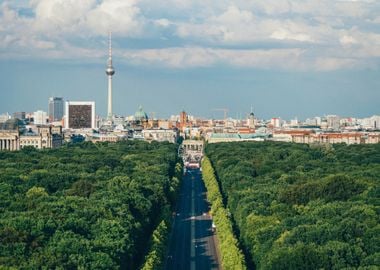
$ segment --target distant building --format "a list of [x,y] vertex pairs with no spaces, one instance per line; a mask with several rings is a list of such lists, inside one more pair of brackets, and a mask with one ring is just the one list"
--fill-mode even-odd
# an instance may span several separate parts
[[336,115],[328,115],[327,117],[326,115],[327,124],[328,128],[334,130],[339,130],[340,128],[340,117]]
[[0,123],[4,123],[12,117],[7,113],[3,113],[5,114],[1,114],[0,117]]
[[178,132],[177,130],[167,129],[145,129],[141,131],[145,141],[157,141],[162,142],[167,141],[171,143],[176,143],[178,138]]
[[365,118],[360,120],[361,127],[365,129],[367,129],[380,130],[380,116],[376,115],[373,116],[369,118]]
[[139,121],[141,122],[148,121],[148,116],[145,111],[144,111],[142,106],[139,106],[138,110],[135,112],[134,117],[135,121]]
[[327,118],[321,118],[321,121],[320,126],[322,130],[324,130],[328,129],[328,123]]
[[22,120],[26,119],[26,112],[16,112],[14,113],[13,114],[13,118],[16,118]]
[[142,106],[139,106],[138,110],[135,112],[134,117],[134,126],[138,126],[140,127],[147,128],[149,119],[148,116],[145,111],[144,111]]
[[0,150],[13,151],[19,150],[24,147],[29,146],[34,147],[38,149],[49,148],[53,148],[60,147],[63,142],[63,136],[61,127],[55,127],[45,126],[30,128],[26,131],[23,121],[16,119],[11,119],[0,125]]
[[297,118],[293,119],[291,119],[290,122],[290,126],[292,127],[296,127],[300,125],[300,124]]
[[10,119],[0,124],[0,151],[4,150],[11,151],[19,150],[20,127],[23,123],[18,119]]
[[61,121],[64,115],[64,101],[62,97],[50,97],[48,103],[48,108],[49,122],[60,121]]
[[173,127],[173,123],[171,121],[167,120],[156,120],[157,122],[157,128],[162,129],[172,129]]
[[32,146],[38,149],[51,148],[56,148],[62,146],[63,138],[62,131],[62,127],[54,127],[47,126],[43,127],[38,127],[36,131],[29,130],[20,136],[20,140],[19,147],[21,149],[27,146]]
[[96,128],[95,106],[95,102],[67,101],[66,104],[66,111],[65,128],[70,129],[92,129]]
[[304,125],[309,126],[320,126],[321,121],[320,117],[317,117],[313,118],[307,118],[304,123]]
[[14,130],[0,130],[0,151],[6,150],[11,151],[19,150],[19,132]]
[[282,141],[298,143],[302,143],[311,144],[315,143],[330,144],[342,143],[349,144],[371,144],[380,142],[380,132],[374,132],[370,133],[366,132],[323,132],[312,130],[304,130],[300,129],[296,130],[280,130],[273,133],[273,141]]
[[296,142],[301,143],[301,142],[305,143],[309,143],[310,141],[310,135],[315,131],[311,130],[291,129],[289,130],[281,130],[275,131],[273,132],[271,140],[273,141],[292,142]]
[[126,140],[128,138],[125,136],[119,136],[115,134],[95,134],[91,136],[90,140],[95,143],[100,142],[117,142],[122,140]]
[[255,133],[255,129],[254,128],[244,127],[237,127],[236,128],[235,127],[236,133],[241,134],[248,134]]
[[247,121],[248,125],[249,128],[254,130],[255,128],[255,116],[253,112],[252,110],[248,117]]
[[180,129],[183,133],[185,129],[187,127],[188,121],[188,116],[186,112],[184,111],[183,110],[180,114]]
[[47,121],[47,113],[41,110],[39,110],[33,113],[34,124],[37,125],[46,125]]
[[210,133],[212,134],[207,134],[206,139],[207,142],[210,143],[232,142],[251,141],[263,141],[267,139],[268,139],[269,134],[260,134],[256,133],[248,134],[228,133]]
[[271,124],[273,127],[274,128],[280,128],[281,126],[281,119],[279,118],[272,118],[271,120]]

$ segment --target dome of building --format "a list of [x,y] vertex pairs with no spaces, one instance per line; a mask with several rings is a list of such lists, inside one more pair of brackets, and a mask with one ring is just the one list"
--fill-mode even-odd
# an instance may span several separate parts
[[3,130],[16,130],[21,129],[25,127],[25,123],[21,120],[17,118],[12,118],[1,124],[0,125],[0,129]]
[[148,120],[148,116],[147,115],[144,111],[141,105],[138,110],[135,114],[134,117],[136,121],[144,121]]

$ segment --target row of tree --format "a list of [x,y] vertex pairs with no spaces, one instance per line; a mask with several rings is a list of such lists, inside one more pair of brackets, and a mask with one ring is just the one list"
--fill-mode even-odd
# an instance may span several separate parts
[[206,156],[202,161],[202,174],[207,191],[207,196],[208,200],[211,204],[211,211],[217,230],[217,237],[219,241],[219,245],[221,254],[221,263],[224,270],[244,270],[246,267],[243,253],[239,250],[238,242],[233,232],[232,224],[228,212],[224,206],[222,197],[217,180],[214,173],[214,170],[208,158]]
[[256,269],[340,269],[345,268],[368,269],[378,269],[380,265],[380,207],[379,203],[380,187],[380,145],[310,145],[267,142],[246,142],[242,143],[231,143],[211,144],[207,146],[206,153],[215,169],[218,180],[239,234],[239,239],[247,252],[249,259],[253,261]]
[[162,221],[163,209],[169,209],[175,201],[179,182],[177,175],[181,173],[181,168],[178,164],[175,145],[167,143],[148,143],[135,141],[116,143],[84,143],[66,146],[58,149],[38,151],[32,148],[26,148],[17,152],[0,152],[0,268],[35,269],[135,269],[140,267],[149,248],[147,244],[153,232]]
[[[172,213],[170,207],[165,207],[162,212],[162,217],[160,222],[157,227],[154,231],[151,237],[149,245],[150,247],[149,251],[145,258],[144,263],[141,268],[141,270],[153,270],[164,269],[166,257],[168,251],[169,245],[169,237],[172,226],[173,220],[171,213]],[[178,193],[180,185],[180,180],[182,180],[182,174],[183,168],[182,163],[177,163],[175,170],[175,175],[173,178],[173,183],[172,187],[174,192]]]

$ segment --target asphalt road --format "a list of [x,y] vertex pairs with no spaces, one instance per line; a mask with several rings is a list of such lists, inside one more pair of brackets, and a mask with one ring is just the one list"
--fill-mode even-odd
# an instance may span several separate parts
[[182,270],[190,269],[191,270],[198,269],[202,270],[215,269],[220,269],[217,256],[216,247],[214,240],[214,235],[211,228],[212,224],[211,217],[207,214],[209,207],[206,197],[206,190],[201,176],[201,172],[197,169],[188,171],[184,177],[181,188],[178,206],[176,211],[173,229],[171,236],[170,246],[165,269]]

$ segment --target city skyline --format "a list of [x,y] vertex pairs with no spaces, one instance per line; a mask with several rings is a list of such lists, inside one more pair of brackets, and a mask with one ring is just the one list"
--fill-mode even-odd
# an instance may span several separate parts
[[107,58],[107,41],[108,29],[113,28],[114,64],[118,72],[113,79],[113,111],[119,115],[132,115],[141,104],[149,115],[154,111],[156,116],[165,118],[184,109],[193,115],[217,118],[223,117],[211,110],[215,108],[228,108],[230,117],[248,114],[252,105],[258,118],[269,118],[277,116],[287,119],[297,117],[301,119],[332,114],[344,116],[363,117],[379,114],[378,103],[380,96],[379,65],[380,37],[379,31],[380,19],[380,4],[375,1],[268,1],[225,1],[205,3],[198,1],[170,1],[164,6],[150,4],[146,1],[101,1],[89,0],[78,3],[74,1],[21,1],[3,1],[0,5],[0,41],[0,69],[1,93],[7,97],[0,100],[0,112],[47,110],[47,99],[51,96],[61,96],[68,100],[94,100],[97,105],[97,114],[107,116],[107,81],[104,75],[105,62]]

